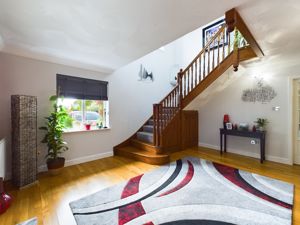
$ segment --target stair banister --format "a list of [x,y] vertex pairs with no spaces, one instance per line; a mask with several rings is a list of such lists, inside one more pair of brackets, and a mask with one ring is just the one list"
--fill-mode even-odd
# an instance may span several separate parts
[[179,109],[183,109],[181,108],[182,96],[183,98],[182,89],[182,83],[183,69],[180,69],[180,70],[177,75],[177,79],[178,91],[178,105]]

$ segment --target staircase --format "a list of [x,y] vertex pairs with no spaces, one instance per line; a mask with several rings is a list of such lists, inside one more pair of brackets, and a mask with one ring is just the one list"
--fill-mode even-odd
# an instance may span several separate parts
[[228,69],[232,66],[236,72],[240,62],[254,58],[263,56],[263,53],[253,36],[240,16],[234,8],[226,12],[225,17],[226,22],[211,39],[188,66],[184,69],[180,70],[177,77],[177,84],[174,88],[161,102],[153,105],[153,116],[131,137],[122,143],[114,147],[114,154],[157,165],[164,164],[170,161],[170,153],[179,150],[190,147],[198,146],[198,111],[183,110],[187,105],[200,94],[220,76]]

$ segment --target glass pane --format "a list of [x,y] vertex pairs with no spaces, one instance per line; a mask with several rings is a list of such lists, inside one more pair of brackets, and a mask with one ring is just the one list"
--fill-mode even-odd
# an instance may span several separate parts
[[93,126],[97,126],[102,129],[104,120],[103,107],[103,101],[97,100],[85,100],[85,121]]
[[65,125],[68,130],[71,129],[80,129],[80,128],[82,124],[82,100],[79,100],[67,98],[61,98],[58,100],[58,104],[63,106],[66,110],[70,116],[69,120],[68,118]]

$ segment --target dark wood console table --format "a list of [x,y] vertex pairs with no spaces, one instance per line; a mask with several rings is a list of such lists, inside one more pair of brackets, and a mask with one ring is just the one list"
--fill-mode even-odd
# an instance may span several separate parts
[[260,141],[260,161],[262,164],[265,159],[265,140],[266,132],[264,131],[257,131],[255,132],[251,131],[233,130],[229,130],[221,128],[220,129],[220,154],[224,153],[223,152],[223,135],[224,137],[224,152],[226,152],[227,148],[227,135],[236,136],[247,137],[257,139],[261,140]]

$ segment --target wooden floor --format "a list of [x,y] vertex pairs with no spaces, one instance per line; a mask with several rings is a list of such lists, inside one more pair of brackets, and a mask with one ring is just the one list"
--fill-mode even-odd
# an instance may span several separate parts
[[[73,225],[75,222],[68,205],[69,202],[117,183],[128,179],[139,174],[149,171],[157,167],[140,162],[133,161],[122,157],[110,157],[104,159],[65,168],[61,175],[53,177],[45,173],[39,175],[39,183],[22,190],[16,190],[11,185],[6,184],[7,191],[13,196],[14,200],[12,207],[4,214],[0,216],[0,225],[14,225],[15,224],[33,217],[38,217],[39,224],[50,225]],[[295,194],[295,201],[293,217],[293,224],[296,225],[300,224],[300,166],[290,166],[271,162],[267,162],[260,164],[258,159],[240,156],[233,154],[227,153],[222,156],[220,156],[218,151],[201,148],[197,148],[175,153],[171,156],[172,160],[187,156],[193,156],[221,163],[252,172],[293,183],[296,185]]]

